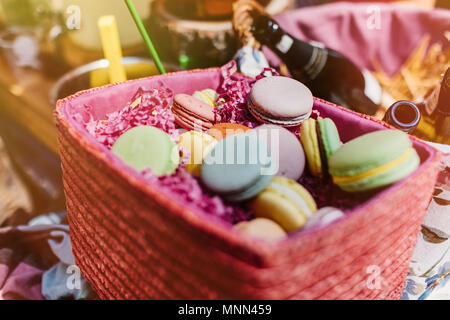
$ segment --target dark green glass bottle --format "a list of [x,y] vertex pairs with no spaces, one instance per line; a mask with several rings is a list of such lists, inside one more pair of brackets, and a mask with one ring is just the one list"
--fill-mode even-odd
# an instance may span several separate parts
[[381,98],[381,88],[377,80],[367,72],[362,71],[353,63],[341,54],[316,43],[309,43],[295,38],[281,28],[277,22],[264,15],[255,15],[252,33],[260,43],[267,46],[282,59],[292,76],[309,87],[314,95],[350,109],[366,114],[373,115],[378,111]]

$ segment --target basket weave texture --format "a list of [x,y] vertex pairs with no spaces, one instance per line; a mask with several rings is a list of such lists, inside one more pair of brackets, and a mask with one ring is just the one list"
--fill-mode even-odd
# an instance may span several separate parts
[[[415,244],[437,177],[440,155],[436,150],[413,137],[414,145],[422,160],[420,168],[410,177],[384,190],[355,209],[343,219],[323,229],[300,232],[280,242],[268,242],[241,235],[226,224],[194,212],[189,207],[160,192],[92,138],[73,116],[79,105],[90,104],[95,111],[95,116],[101,119],[107,113],[120,109],[140,87],[149,88],[162,81],[176,92],[190,93],[206,87],[218,87],[220,80],[220,69],[207,69],[170,74],[132,81],[79,93],[58,102],[56,114],[64,182],[72,243],[76,262],[85,277],[102,299],[400,299]],[[364,133],[385,128],[385,124],[316,98],[315,107],[323,116],[332,118],[336,122],[344,142]]]

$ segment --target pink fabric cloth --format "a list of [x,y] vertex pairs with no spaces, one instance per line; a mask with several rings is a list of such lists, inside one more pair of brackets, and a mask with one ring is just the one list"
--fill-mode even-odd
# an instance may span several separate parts
[[[444,43],[444,32],[450,29],[450,10],[441,9],[429,10],[418,7],[400,4],[378,3],[369,2],[361,3],[339,2],[318,6],[308,7],[286,12],[275,18],[283,28],[299,39],[320,41],[345,55],[361,68],[372,70],[372,63],[375,58],[379,61],[383,70],[390,75],[398,71],[403,64],[427,33],[431,34],[431,43],[440,42]],[[374,8],[380,8],[379,21],[379,28],[370,29],[367,24],[375,21],[371,18],[377,18]],[[272,64],[277,65],[280,61],[269,50],[265,49],[266,54]]]
[[33,226],[19,226],[19,227],[0,228],[0,300],[21,300],[25,299],[36,300],[42,300],[43,296],[41,292],[41,287],[42,277],[47,270],[60,260],[55,256],[49,241],[53,240],[56,242],[60,239],[60,235],[52,231],[65,230],[64,227],[54,226],[45,227]]
[[10,274],[8,268],[4,265],[0,265],[0,283],[4,282],[0,291],[0,299],[5,299],[9,300],[13,299],[26,300],[42,300],[44,299],[41,292],[41,287],[42,277],[45,271],[25,263],[19,263]]

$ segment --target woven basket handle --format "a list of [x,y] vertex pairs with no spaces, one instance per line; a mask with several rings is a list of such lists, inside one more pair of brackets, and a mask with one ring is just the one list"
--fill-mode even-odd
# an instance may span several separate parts
[[242,46],[249,46],[258,50],[262,45],[256,40],[251,31],[251,27],[253,23],[253,17],[256,15],[267,15],[265,8],[255,0],[236,0],[233,5],[233,17],[232,21],[235,32],[239,41]]

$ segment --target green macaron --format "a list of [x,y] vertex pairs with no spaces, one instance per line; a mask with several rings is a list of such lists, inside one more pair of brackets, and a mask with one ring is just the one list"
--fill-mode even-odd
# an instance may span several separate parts
[[366,134],[347,143],[332,155],[329,161],[329,169],[335,183],[342,189],[349,192],[354,192],[370,190],[390,185],[408,176],[417,169],[420,164],[420,159],[407,134],[400,131],[392,130],[383,130]]
[[332,119],[319,117],[317,120],[311,118],[303,122],[300,131],[300,139],[304,148],[308,162],[308,164],[310,171],[314,176],[321,177],[328,177],[328,162],[331,155],[339,149],[342,145],[338,131]]
[[121,135],[112,147],[111,151],[123,160],[128,165],[139,171],[149,168],[158,176],[170,175],[174,173],[180,162],[179,151],[178,147],[167,133],[157,128],[149,126],[140,126],[131,129]]
[[212,192],[222,196],[228,201],[233,202],[241,202],[252,198],[264,190],[271,181],[278,168],[271,159],[266,143],[259,138],[255,132],[249,132],[251,133],[232,135],[218,142],[209,154],[206,156],[202,165],[201,178],[204,185]]
[[342,145],[338,131],[336,126],[334,122],[329,118],[322,118],[320,116],[317,120],[319,127],[320,131],[319,133],[325,154],[327,162],[333,153],[334,154]]

